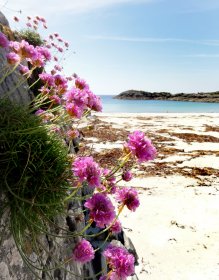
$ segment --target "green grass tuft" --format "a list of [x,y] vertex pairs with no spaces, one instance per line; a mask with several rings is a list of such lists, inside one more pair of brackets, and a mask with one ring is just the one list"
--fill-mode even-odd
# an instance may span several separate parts
[[63,142],[54,134],[49,134],[45,126],[42,125],[38,117],[29,113],[28,110],[4,100],[0,100],[0,188],[7,198],[7,203],[10,208],[11,220],[16,222],[21,232],[24,232],[29,226],[36,231],[46,228],[47,220],[51,220],[62,212],[64,208],[64,200],[67,195],[68,186],[67,179],[69,167],[69,163],[67,155],[67,148]]

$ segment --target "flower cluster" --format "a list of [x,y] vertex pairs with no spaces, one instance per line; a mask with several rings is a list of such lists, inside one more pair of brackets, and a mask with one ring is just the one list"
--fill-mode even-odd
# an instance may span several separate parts
[[88,185],[91,187],[96,187],[100,186],[101,180],[100,176],[101,174],[101,170],[97,163],[94,161],[92,157],[78,157],[73,163],[73,172],[76,177],[78,177],[78,178],[81,183],[85,181],[87,181]]
[[85,202],[84,206],[88,208],[90,212],[90,219],[95,222],[98,227],[103,228],[106,226],[108,226],[112,223],[115,218],[115,209],[110,199],[104,194],[100,193],[96,193],[90,198]]
[[91,261],[93,258],[94,260],[94,250],[92,246],[88,240],[83,239],[79,242],[78,242],[73,250],[72,258],[76,261],[82,263],[82,264]]
[[125,149],[126,148],[137,158],[139,162],[142,162],[152,160],[155,158],[156,154],[156,150],[152,143],[151,143],[150,139],[146,138],[144,133],[140,131],[134,131],[131,135],[130,133],[128,137],[128,141],[125,145]]
[[64,98],[66,101],[66,109],[69,114],[69,115],[76,116],[77,118],[81,117],[85,109],[90,108],[91,110],[98,111],[102,111],[102,108],[100,98],[93,94],[93,93],[89,88],[89,87],[85,81],[78,78],[76,78],[75,83],[75,87],[74,87],[65,94]]
[[5,37],[5,33],[4,35],[1,31],[0,34],[0,47],[5,48],[7,48],[9,46],[9,42],[6,36]]
[[[119,246],[113,245],[110,244],[103,253],[103,254],[106,259],[107,263],[112,271],[109,273],[110,277],[105,279],[118,280],[125,280],[126,278],[134,273],[134,264],[135,260],[133,255],[128,252],[125,248]],[[104,279],[104,275],[103,278],[101,279]]]
[[129,210],[133,211],[137,210],[136,209],[140,204],[138,197],[138,195],[137,191],[133,188],[128,187],[124,187],[120,189],[118,189],[116,195],[116,199],[124,206],[126,205]]
[[[36,68],[40,68],[37,79],[39,86],[36,93],[34,92],[37,97],[33,103],[35,114],[40,117],[43,125],[47,126],[49,132],[56,132],[63,137],[68,145],[69,143],[80,135],[75,124],[80,122],[74,118],[80,119],[84,116],[88,115],[91,110],[96,111],[102,111],[101,99],[93,93],[86,81],[80,78],[75,74],[67,77],[57,72],[62,72],[62,66],[58,64],[59,60],[57,53],[61,55],[64,51],[68,49],[69,45],[58,33],[50,34],[47,40],[43,40],[43,45],[33,45],[24,40],[18,41],[9,41],[5,35],[0,32],[0,47],[5,48],[8,52],[6,56],[9,65],[13,70],[19,67],[19,71],[28,80]],[[88,224],[78,235],[82,235],[94,221],[97,227],[104,231],[108,230],[109,234],[116,234],[121,232],[121,224],[118,217],[125,205],[130,211],[135,211],[140,204],[136,189],[129,187],[122,187],[118,185],[121,180],[128,182],[134,177],[126,163],[131,160],[139,163],[154,159],[156,154],[156,149],[143,132],[136,131],[128,135],[128,140],[124,145],[125,155],[123,154],[116,165],[111,168],[101,168],[92,156],[80,156],[70,155],[73,160],[71,167],[72,175],[67,181],[73,183],[73,191],[67,199],[72,198],[79,188],[85,185],[89,186],[93,194],[88,198],[82,198],[84,202],[84,206],[89,216]],[[99,279],[124,280],[134,273],[134,257],[125,248],[113,245],[109,245],[103,254],[111,271],[107,276],[103,276]],[[71,259],[83,264],[92,260],[95,256],[93,248],[88,240],[83,239],[78,242],[73,250]],[[27,27],[36,30],[42,25],[47,30],[46,20],[42,17],[36,16],[35,18],[27,17]],[[45,68],[46,62],[51,62],[56,63],[50,72],[46,72]],[[118,209],[115,208],[109,196],[114,195],[118,205]],[[16,16],[13,20],[20,21]],[[51,53],[54,49],[56,53]]]
[[51,55],[47,48],[43,46],[37,46],[35,47],[24,40],[20,42],[14,41],[10,41],[9,45],[10,49],[10,51],[7,55],[8,63],[13,65],[14,64],[18,64],[24,61],[26,61],[30,63],[33,67],[44,67],[47,61],[50,61],[51,57]]

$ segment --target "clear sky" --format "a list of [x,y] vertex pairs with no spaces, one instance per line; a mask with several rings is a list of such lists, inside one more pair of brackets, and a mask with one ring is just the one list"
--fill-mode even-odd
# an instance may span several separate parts
[[21,17],[15,10],[21,10],[23,17],[30,15],[38,15],[46,17],[50,32],[59,32],[64,38],[70,42],[71,48],[66,57],[64,66],[66,74],[76,73],[87,80],[95,94],[116,94],[129,89],[152,91],[188,92],[214,91],[219,90],[219,0],[81,0],[12,0],[4,1],[0,0],[0,9],[10,20],[14,15]]

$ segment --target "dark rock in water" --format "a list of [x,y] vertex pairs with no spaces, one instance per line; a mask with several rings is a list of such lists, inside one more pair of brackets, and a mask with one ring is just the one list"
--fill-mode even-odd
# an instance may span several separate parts
[[134,100],[162,100],[177,101],[181,101],[202,102],[206,102],[219,103],[219,91],[213,92],[209,92],[203,93],[205,92],[193,93],[182,93],[172,94],[168,92],[150,92],[134,90],[129,90],[124,92],[123,92],[118,95],[114,97],[115,99]]

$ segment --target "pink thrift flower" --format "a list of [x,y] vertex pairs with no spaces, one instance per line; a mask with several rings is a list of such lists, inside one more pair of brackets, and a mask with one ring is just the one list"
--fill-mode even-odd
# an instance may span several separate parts
[[62,71],[62,67],[59,65],[55,65],[54,68],[56,71]]
[[26,22],[26,26],[30,28],[32,28],[32,27],[31,23],[28,22],[27,24]]
[[58,51],[62,53],[63,52],[63,48],[59,47],[58,48],[57,47]]
[[129,181],[133,178],[133,176],[131,172],[132,171],[126,171],[122,174],[122,178],[123,180],[128,182]]
[[78,130],[75,130],[71,129],[69,130],[68,130],[66,134],[68,135],[66,136],[70,139],[73,139],[79,136],[79,134]]
[[61,100],[59,96],[55,95],[53,95],[48,98],[55,104],[61,104]]
[[35,115],[39,116],[40,115],[46,112],[44,111],[46,110],[40,109],[38,109],[35,113]]
[[31,20],[31,17],[29,16],[26,17],[28,18],[26,19]]
[[106,183],[104,184],[108,187],[107,188],[106,190],[109,192],[107,193],[113,194],[115,193],[117,188],[116,183],[116,177],[111,175],[110,176],[110,171],[109,169],[105,169],[103,170],[103,174],[105,177],[105,183],[104,181],[103,184]]
[[59,37],[59,34],[58,33],[54,33],[55,38],[56,37]]
[[146,138],[144,133],[140,131],[135,131],[131,134],[129,134],[128,138],[128,142],[124,146],[130,150],[132,154],[136,156],[139,162],[142,162],[155,159],[156,153],[156,149],[148,138]]
[[84,111],[82,107],[78,107],[78,106],[72,103],[68,103],[66,106],[66,111],[70,116],[78,118],[81,118],[83,114],[83,110]]
[[113,245],[110,244],[103,253],[110,268],[113,272],[110,276],[111,278],[109,279],[116,279],[123,280],[127,279],[127,277],[132,275],[133,273],[134,275],[134,264],[135,260],[133,255],[128,252],[125,248],[119,246]]
[[46,23],[46,22],[45,18],[41,17],[40,20],[42,23]]
[[102,112],[102,105],[100,97],[96,96],[95,95],[94,102],[94,103],[91,109],[97,112]]
[[137,191],[133,188],[129,187],[124,187],[124,188],[117,190],[116,197],[116,198],[122,205],[126,205],[129,210],[133,211],[137,210],[136,209],[140,204]]
[[69,43],[65,41],[64,44],[67,49],[69,47]]
[[6,36],[4,36],[6,35],[1,32],[0,33],[0,47],[7,48],[9,46],[9,42]]
[[13,18],[15,22],[19,22],[19,18],[15,16]]
[[11,52],[6,55],[6,56],[8,63],[12,65],[16,64],[20,62],[20,56],[17,54],[13,52]]
[[120,233],[122,229],[121,224],[122,223],[118,220],[116,220],[114,224],[110,227],[111,232],[115,234]]
[[46,24],[43,24],[43,26],[45,29],[49,29],[48,28]]
[[105,195],[101,193],[96,193],[90,198],[85,202],[84,206],[88,208],[90,217],[94,222],[96,222],[97,227],[103,228],[106,226],[110,225],[115,218],[115,210],[113,205],[110,199]]
[[53,75],[46,73],[41,73],[43,74],[39,74],[39,77],[44,84],[46,84],[51,87],[52,86],[54,86],[55,80]]
[[85,89],[89,89],[89,87],[85,80],[78,78],[76,78],[75,83],[76,88],[79,88],[81,90]]
[[29,68],[27,66],[21,65],[19,67],[19,72],[24,75],[25,74],[29,73]]
[[39,54],[43,56],[43,57],[46,61],[50,61],[51,59],[51,55],[48,49],[45,47],[39,46],[41,47],[37,46],[36,49]]
[[75,176],[78,177],[80,182],[82,182],[87,181],[89,186],[94,188],[100,186],[100,181],[101,170],[98,164],[94,161],[92,157],[80,157],[76,159],[73,164],[73,169],[72,169]]
[[73,251],[73,255],[72,256],[73,260],[74,260],[83,264],[92,260],[93,258],[94,260],[94,250],[92,246],[88,240],[82,239],[81,241],[77,243]]

